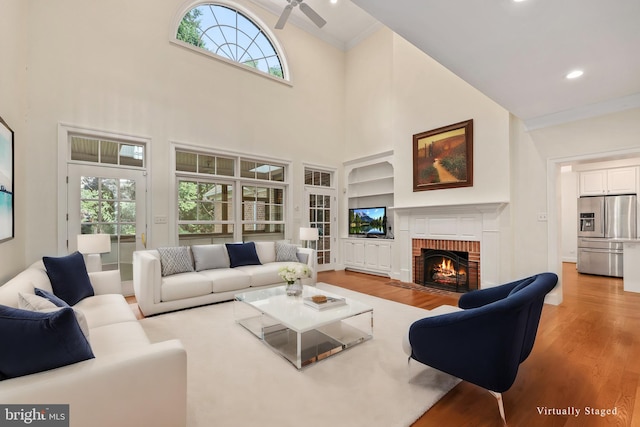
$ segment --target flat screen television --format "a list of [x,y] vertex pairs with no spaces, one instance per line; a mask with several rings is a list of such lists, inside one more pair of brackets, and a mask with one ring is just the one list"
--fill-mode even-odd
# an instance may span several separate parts
[[353,208],[349,209],[349,235],[354,235],[374,237],[382,237],[386,236],[386,207],[371,207],[369,208]]

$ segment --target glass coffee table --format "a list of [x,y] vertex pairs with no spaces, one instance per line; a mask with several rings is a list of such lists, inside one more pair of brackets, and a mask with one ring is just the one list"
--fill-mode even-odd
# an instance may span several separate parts
[[236,322],[244,327],[292,364],[298,369],[327,358],[373,337],[373,308],[365,304],[350,298],[345,298],[346,304],[321,310],[305,305],[304,298],[319,295],[340,298],[344,297],[309,286],[304,286],[302,296],[287,296],[284,286],[245,292],[235,295],[234,312]]

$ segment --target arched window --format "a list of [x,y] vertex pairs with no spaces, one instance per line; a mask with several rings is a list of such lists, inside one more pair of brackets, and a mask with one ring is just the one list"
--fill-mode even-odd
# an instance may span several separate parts
[[212,53],[228,61],[249,67],[274,77],[288,80],[282,58],[268,34],[252,19],[242,12],[231,6],[217,3],[204,3],[191,8],[183,15],[174,38],[180,41]]

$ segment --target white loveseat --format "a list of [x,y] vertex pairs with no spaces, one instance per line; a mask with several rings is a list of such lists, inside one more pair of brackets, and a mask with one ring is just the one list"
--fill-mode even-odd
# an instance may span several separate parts
[[232,267],[227,248],[224,244],[200,245],[187,248],[194,270],[164,276],[159,250],[134,251],[133,259],[134,291],[140,309],[145,316],[219,302],[232,300],[235,294],[262,287],[280,286],[285,284],[278,274],[279,270],[285,266],[307,266],[311,276],[301,280],[304,285],[315,285],[317,276],[316,265],[316,250],[297,247],[297,262],[289,261],[280,261],[276,251],[276,242],[254,242],[259,264]]
[[[180,341],[172,340],[151,344],[121,292],[121,284],[118,270],[88,274],[95,294],[80,301],[72,307],[84,314],[89,331],[89,342],[94,358],[49,370],[0,381],[0,403],[5,404],[37,405],[42,404],[69,404],[71,427],[152,426],[186,426],[186,353]],[[0,305],[19,308],[19,294],[34,294],[34,287],[52,293],[52,285],[41,260],[23,271],[0,288]],[[4,342],[2,351],[11,351],[12,342]],[[48,353],[40,356],[46,358]]]

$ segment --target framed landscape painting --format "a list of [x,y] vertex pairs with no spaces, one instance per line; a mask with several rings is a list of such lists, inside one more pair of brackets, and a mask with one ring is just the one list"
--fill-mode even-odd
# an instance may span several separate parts
[[413,135],[413,192],[449,188],[473,186],[473,119]]
[[0,120],[0,242],[14,238],[14,196],[13,192],[14,184],[14,175],[13,171],[14,167],[14,151],[13,142],[14,135],[11,129],[1,117]]

